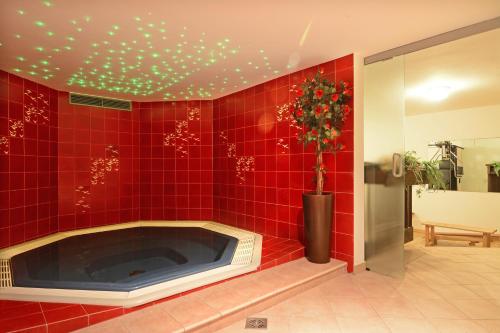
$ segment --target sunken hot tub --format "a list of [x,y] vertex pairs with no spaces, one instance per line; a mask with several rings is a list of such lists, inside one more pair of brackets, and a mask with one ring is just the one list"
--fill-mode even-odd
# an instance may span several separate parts
[[260,265],[261,236],[247,231],[212,222],[138,222],[59,233],[0,251],[0,257],[4,272],[0,289],[0,299],[65,302],[110,305],[133,306],[141,304],[254,270]]

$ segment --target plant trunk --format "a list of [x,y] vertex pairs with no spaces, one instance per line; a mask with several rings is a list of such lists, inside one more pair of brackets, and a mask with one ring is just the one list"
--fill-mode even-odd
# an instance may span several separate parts
[[316,181],[317,179],[316,186],[316,194],[320,195],[323,191],[323,172],[321,168],[322,163],[323,165],[322,156],[321,145],[319,139],[319,137],[317,141],[316,156],[317,161],[316,174]]

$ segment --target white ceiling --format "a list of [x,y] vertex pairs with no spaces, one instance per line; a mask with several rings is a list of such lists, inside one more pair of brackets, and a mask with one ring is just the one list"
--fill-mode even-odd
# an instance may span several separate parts
[[[410,93],[416,89],[421,91],[423,95],[407,96],[405,106],[405,114],[412,115],[481,107],[492,105],[500,105],[500,29],[494,30],[408,54],[404,56],[405,74],[405,90]],[[438,101],[430,101],[426,99],[435,90],[443,86],[448,88],[448,97]]]
[[357,51],[365,56],[451,30],[500,16],[500,0],[422,0],[418,1],[384,0],[331,1],[263,0],[246,1],[224,0],[186,0],[182,1],[164,0],[64,0],[2,0],[0,4],[0,68],[57,89],[143,101],[166,99],[212,99],[260,83],[281,75]]

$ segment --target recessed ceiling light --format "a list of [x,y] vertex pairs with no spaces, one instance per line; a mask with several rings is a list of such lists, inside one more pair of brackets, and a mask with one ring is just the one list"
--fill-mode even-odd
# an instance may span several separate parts
[[409,98],[425,100],[431,102],[439,102],[444,100],[448,98],[452,94],[465,89],[471,86],[472,81],[468,80],[448,79],[433,79],[418,85],[406,88],[406,97]]
[[450,86],[442,85],[440,86],[429,87],[427,90],[427,94],[425,96],[429,101],[433,101],[435,102],[444,100],[449,97],[450,93],[452,89]]

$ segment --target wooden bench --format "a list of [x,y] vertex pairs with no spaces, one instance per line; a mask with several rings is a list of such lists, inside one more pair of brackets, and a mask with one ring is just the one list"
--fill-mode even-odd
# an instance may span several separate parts
[[[482,239],[483,247],[490,247],[491,241],[491,234],[495,233],[498,230],[494,228],[489,228],[475,227],[462,225],[442,223],[432,222],[424,222],[423,225],[425,225],[425,246],[431,246],[436,245],[438,239],[449,240],[459,240],[464,241],[477,242]],[[453,235],[435,232],[435,227],[445,228],[466,231],[473,232],[477,232],[481,234],[476,236],[472,235]]]

